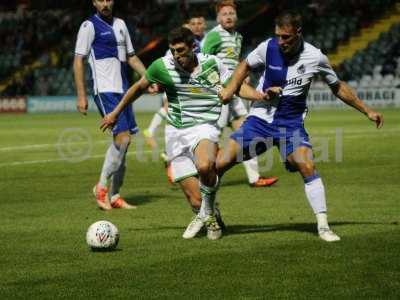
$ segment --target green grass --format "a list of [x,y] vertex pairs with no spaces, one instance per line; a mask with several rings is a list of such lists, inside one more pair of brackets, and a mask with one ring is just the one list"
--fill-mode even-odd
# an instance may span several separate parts
[[[123,194],[129,202],[137,204],[138,210],[103,212],[97,209],[90,189],[97,180],[109,137],[98,130],[99,120],[95,113],[85,118],[75,114],[23,115],[1,115],[0,120],[0,256],[0,299],[108,298],[153,299],[271,299],[276,298],[299,299],[398,299],[400,286],[400,203],[400,126],[398,110],[385,110],[386,123],[382,130],[378,130],[361,115],[353,111],[313,111],[306,124],[310,135],[321,138],[314,143],[316,151],[324,137],[329,146],[328,161],[318,163],[318,169],[326,185],[330,224],[342,238],[340,243],[329,244],[322,241],[316,235],[313,215],[305,198],[302,180],[297,174],[287,173],[279,160],[277,150],[273,151],[274,163],[271,171],[264,173],[280,176],[277,186],[266,189],[252,189],[247,186],[243,168],[239,166],[229,171],[224,178],[219,197],[228,232],[220,241],[210,241],[203,237],[183,241],[181,234],[193,216],[181,192],[167,183],[161,162],[153,161],[148,150],[138,162],[136,143],[131,149]],[[117,225],[122,236],[117,251],[106,253],[92,253],[85,244],[85,234],[89,224],[104,218]],[[335,130],[342,127],[343,162],[335,162]],[[73,136],[71,140],[64,138],[62,146],[57,146],[61,135],[68,128],[80,128],[87,136]],[[91,157],[79,162],[62,161],[60,153],[76,159],[83,154]],[[142,129],[152,115],[140,114],[136,117]],[[64,143],[77,142],[69,148]],[[260,164],[266,166],[265,155]]]

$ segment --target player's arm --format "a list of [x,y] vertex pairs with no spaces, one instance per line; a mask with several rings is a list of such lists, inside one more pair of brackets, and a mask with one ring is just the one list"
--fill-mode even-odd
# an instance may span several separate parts
[[[238,65],[228,83],[219,93],[219,97],[220,97],[222,103],[227,103],[231,100],[233,96],[240,88],[241,87],[244,80],[248,75],[250,71],[250,67],[246,62],[245,60]],[[242,97],[246,98],[248,97],[243,96],[239,91],[239,95]],[[242,93],[244,92],[246,91],[242,91]]]
[[130,67],[135,71],[141,76],[143,76],[146,70],[146,69],[142,62],[136,54],[133,45],[132,41],[130,37],[129,31],[124,21],[122,21],[125,40],[126,45],[127,61]]
[[75,48],[75,55],[73,65],[74,77],[77,94],[77,110],[82,114],[86,115],[88,106],[88,102],[86,93],[85,78],[85,71],[84,58],[89,54],[95,35],[93,24],[89,21],[84,21],[80,27],[77,37]]
[[384,122],[383,115],[380,113],[375,111],[370,108],[360,99],[357,96],[351,87],[346,83],[342,81],[338,81],[337,84],[330,86],[332,91],[335,96],[348,105],[356,109],[367,116],[370,120],[376,123],[377,128],[381,128]]
[[270,100],[278,96],[282,93],[282,88],[278,87],[272,87],[268,88],[265,92],[258,91],[248,84],[246,80],[250,71],[250,67],[246,61],[242,61],[235,70],[226,87],[221,90],[218,94],[222,103],[225,104],[229,102],[232,98],[234,94],[238,94],[241,97],[247,100],[252,101],[261,101]]
[[150,82],[146,78],[144,75],[142,78],[129,88],[122,99],[112,112],[106,115],[102,120],[100,128],[104,131],[108,128],[112,128],[116,121],[118,116],[124,109],[126,107],[131,103],[132,103],[141,96],[146,89],[150,86]]
[[[125,38],[126,42],[127,60],[129,66],[141,76],[145,75],[146,69],[144,65],[140,59],[135,53],[128,29],[124,21]],[[152,85],[148,88],[148,92],[152,94],[157,93],[159,89],[157,85]]]
[[320,53],[320,60],[317,68],[319,72],[324,80],[330,87],[334,95],[342,101],[348,105],[356,109],[367,116],[370,120],[376,123],[377,128],[381,128],[383,125],[383,115],[373,110],[366,105],[362,100],[358,98],[356,94],[350,86],[344,82],[338,79],[337,75],[333,70],[326,55]]
[[[144,65],[138,56],[134,55],[129,57],[128,58],[128,63],[131,67],[134,70],[140,74],[140,76],[143,76],[146,70],[145,66]],[[151,84],[148,88],[148,92],[152,94],[157,93],[159,90],[159,86],[158,88],[157,84]]]
[[249,55],[248,55],[246,59],[239,63],[234,72],[232,76],[228,85],[220,93],[220,100],[224,103],[230,100],[233,96],[237,92],[244,81],[248,76],[252,68],[263,65],[265,66],[266,62],[266,51],[269,40],[268,40],[258,45]]
[[138,56],[134,55],[128,57],[128,63],[132,69],[136,71],[141,76],[143,76],[146,70],[145,66],[144,65],[141,60],[140,60]]
[[85,115],[87,114],[88,104],[87,96],[86,93],[85,78],[84,76],[85,72],[85,68],[84,63],[83,61],[84,57],[80,55],[75,55],[73,65],[74,76],[76,89],[77,91],[77,110],[81,113]]
[[[264,93],[258,91],[248,84],[244,82],[240,87],[239,93],[238,93],[241,98],[251,101],[266,101],[274,99],[275,97],[279,97],[282,93],[282,88],[280,87],[271,87],[267,89]],[[227,102],[222,102],[225,103]]]

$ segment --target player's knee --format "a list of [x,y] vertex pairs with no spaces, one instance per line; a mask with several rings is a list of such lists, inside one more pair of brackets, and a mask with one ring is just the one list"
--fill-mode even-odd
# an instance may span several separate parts
[[298,164],[298,168],[301,174],[305,177],[311,176],[313,175],[315,170],[315,166],[313,161],[308,161],[300,164]]
[[202,176],[206,176],[209,174],[214,171],[215,167],[215,162],[209,161],[203,161],[199,162],[196,164],[198,172],[202,178]]
[[218,157],[218,158],[215,165],[217,172],[219,172],[224,169],[225,166],[227,162],[223,157]]
[[131,137],[129,133],[121,133],[115,137],[115,142],[120,148],[127,148],[129,146],[131,141]]

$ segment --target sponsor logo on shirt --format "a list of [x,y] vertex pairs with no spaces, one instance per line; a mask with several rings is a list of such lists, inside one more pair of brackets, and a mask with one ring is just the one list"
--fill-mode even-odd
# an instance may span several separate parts
[[298,85],[298,86],[302,84],[302,78],[293,78],[289,80],[288,80],[286,84],[287,86],[294,85]]
[[282,67],[281,66],[277,66],[269,65],[268,67],[273,70],[282,70]]
[[302,74],[304,74],[306,70],[304,64],[300,65],[297,69],[297,73]]

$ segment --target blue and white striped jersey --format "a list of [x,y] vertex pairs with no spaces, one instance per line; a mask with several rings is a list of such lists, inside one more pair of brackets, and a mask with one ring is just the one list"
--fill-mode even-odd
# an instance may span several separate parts
[[269,123],[287,127],[298,126],[302,124],[306,114],[306,100],[312,79],[315,75],[320,74],[325,82],[329,85],[335,85],[339,80],[329,63],[327,58],[320,50],[308,43],[304,42],[302,49],[298,56],[292,61],[286,61],[280,51],[277,38],[272,38],[263,42],[247,56],[246,61],[251,68],[262,66],[266,67],[261,78],[260,78],[257,90],[263,91],[272,86],[280,86],[283,90],[282,96],[271,102],[254,102],[250,110],[249,115],[257,116]]
[[127,56],[133,56],[135,53],[125,22],[121,19],[117,18],[113,18],[112,24],[108,23],[95,14],[83,23],[80,27],[76,43],[75,52],[76,55],[88,56],[89,63],[91,67],[93,83],[93,89],[95,94],[104,93],[125,93],[129,86]]

